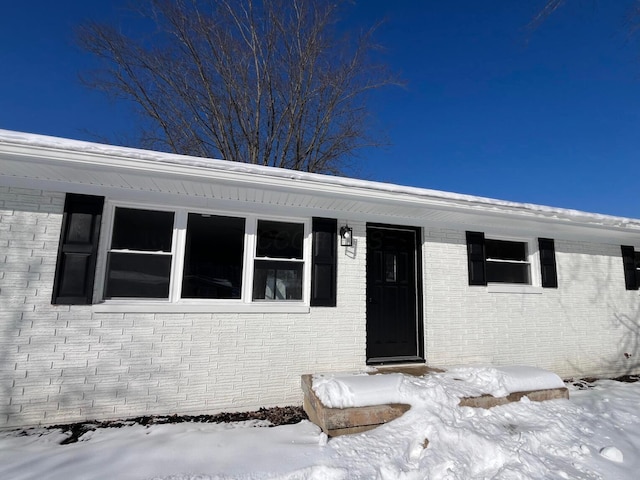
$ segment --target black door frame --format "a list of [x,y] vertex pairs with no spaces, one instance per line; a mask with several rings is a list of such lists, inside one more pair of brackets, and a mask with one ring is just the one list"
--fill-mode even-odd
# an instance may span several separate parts
[[[422,235],[422,228],[413,226],[373,223],[366,223],[367,235],[367,241],[370,228],[400,231],[408,231],[414,233],[415,245],[415,277],[416,329],[417,355],[413,357],[368,358],[367,354],[366,364],[377,365],[396,363],[425,363],[425,357],[424,335],[423,292],[422,246],[423,242]],[[367,305],[366,312],[367,322],[366,327],[368,331],[369,292],[367,292]],[[368,275],[369,261],[367,261],[366,268],[367,275],[365,280],[368,288]]]

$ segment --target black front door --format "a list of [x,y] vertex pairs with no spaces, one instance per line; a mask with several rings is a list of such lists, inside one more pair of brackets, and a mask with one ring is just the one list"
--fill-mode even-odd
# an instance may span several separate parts
[[421,309],[420,305],[421,283],[419,228],[376,225],[367,225],[367,363],[375,363],[417,361],[423,361]]

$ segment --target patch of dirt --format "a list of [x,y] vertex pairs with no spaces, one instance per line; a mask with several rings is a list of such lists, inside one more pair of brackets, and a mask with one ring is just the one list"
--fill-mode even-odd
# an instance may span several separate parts
[[301,406],[287,406],[283,407],[263,408],[256,411],[244,412],[221,413],[213,415],[194,415],[144,416],[121,420],[94,422],[85,422],[45,427],[49,430],[58,429],[69,436],[59,443],[63,445],[79,442],[84,434],[99,428],[118,428],[138,424],[145,426],[186,422],[197,423],[226,423],[253,420],[265,420],[271,423],[269,427],[297,423],[308,418]]
[[618,377],[613,379],[613,380],[621,382],[630,383],[634,383],[640,380],[640,375],[625,375]]
[[[298,406],[286,406],[284,407],[262,408],[256,411],[244,412],[225,412],[213,415],[188,415],[146,416],[135,417],[123,420],[84,422],[44,427],[48,430],[58,429],[69,436],[59,443],[63,445],[75,443],[81,440],[83,435],[99,428],[118,428],[138,424],[145,426],[164,424],[189,422],[194,423],[225,423],[255,420],[265,420],[270,422],[270,427],[288,424],[295,424],[308,418],[302,407]],[[593,383],[601,379],[593,377],[587,377],[579,379],[568,379],[564,381],[573,385],[579,389],[586,389],[593,388]],[[640,381],[640,375],[624,375],[610,379],[616,381],[630,383]],[[29,430],[20,430],[17,435],[29,435]]]
[[[589,377],[579,379],[570,379],[566,380],[566,383],[569,383],[574,386],[581,390],[593,388],[593,383],[603,378]],[[625,375],[614,378],[609,379],[620,382],[630,383],[634,383],[640,380],[640,375]]]

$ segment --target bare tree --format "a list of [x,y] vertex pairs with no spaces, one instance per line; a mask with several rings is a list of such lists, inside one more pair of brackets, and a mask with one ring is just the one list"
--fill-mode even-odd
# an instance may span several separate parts
[[339,31],[337,25],[344,0],[148,0],[136,12],[153,23],[155,30],[145,38],[141,33],[127,35],[113,26],[91,22],[83,25],[78,32],[79,45],[103,60],[104,68],[82,78],[87,84],[135,103],[145,119],[140,141],[145,147],[198,156],[219,157],[229,160],[314,172],[341,173],[356,149],[374,143],[368,133],[367,93],[394,81],[384,66],[373,60],[372,28],[354,38]]
[[547,0],[544,6],[537,13],[532,19],[529,23],[529,28],[533,29],[538,27],[545,20],[559,8],[565,3],[565,0]]
[[[546,0],[543,6],[532,19],[529,23],[529,28],[534,29],[541,25],[544,21],[561,7],[568,3],[574,3],[574,1],[562,0]],[[640,0],[626,0],[629,5],[626,17],[626,21],[630,35],[637,33],[640,28]],[[599,0],[591,0],[591,3],[597,4]]]

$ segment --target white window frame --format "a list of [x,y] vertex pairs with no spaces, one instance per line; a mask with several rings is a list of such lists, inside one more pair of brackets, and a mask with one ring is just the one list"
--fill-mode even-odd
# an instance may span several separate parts
[[[261,214],[247,214],[241,212],[192,208],[173,208],[163,205],[108,201],[105,205],[94,291],[94,300],[93,310],[97,312],[204,312],[208,313],[227,312],[246,312],[305,313],[309,312],[311,273],[311,218]],[[169,294],[168,299],[119,298],[105,299],[104,294],[106,283],[107,255],[111,248],[115,208],[128,208],[155,211],[168,211],[174,213],[174,221],[171,256],[172,255]],[[241,299],[181,299],[181,295],[186,243],[188,213],[244,218],[245,222]],[[258,220],[264,220],[289,223],[303,224],[303,259],[302,300],[252,300],[254,261],[256,257],[256,240]]]
[[[175,210],[166,208],[151,208],[119,204],[113,206],[110,211],[109,220],[110,220],[108,232],[107,240],[103,257],[103,263],[102,274],[100,280],[100,298],[104,300],[104,296],[106,289],[106,281],[108,254],[112,252],[117,253],[152,255],[164,256],[171,255],[170,283],[169,288],[169,297],[166,299],[157,298],[152,300],[159,302],[167,302],[171,297],[172,280],[176,262],[176,228],[177,218]],[[171,248],[170,252],[160,252],[120,249],[113,249],[111,246],[115,216],[115,210],[117,207],[130,209],[141,210],[169,212],[174,214],[174,223],[172,231]],[[117,297],[112,300],[126,300],[121,297]]]
[[[246,285],[249,291],[248,296],[249,301],[256,303],[271,303],[277,301],[272,299],[253,299],[253,278],[255,271],[255,267],[256,261],[273,261],[298,264],[302,263],[303,269],[302,300],[305,300],[305,294],[307,294],[307,290],[305,287],[305,274],[308,269],[306,264],[305,245],[304,240],[309,233],[309,225],[305,225],[303,222],[291,221],[291,219],[282,219],[266,218],[262,217],[254,217],[253,229],[251,237],[253,241],[251,251],[251,283]],[[303,223],[303,254],[302,259],[291,259],[272,257],[259,257],[257,254],[257,239],[258,221],[272,221],[297,224]],[[287,302],[292,302],[296,300],[283,300]]]
[[[509,263],[529,263],[530,283],[526,284],[517,283],[491,282],[487,282],[487,291],[493,293],[530,293],[539,294],[543,292],[541,284],[539,257],[539,246],[536,238],[530,237],[522,237],[485,233],[485,242],[488,240],[494,240],[524,243],[526,246],[527,262],[506,261]],[[486,253],[485,255],[485,263],[487,262]]]

